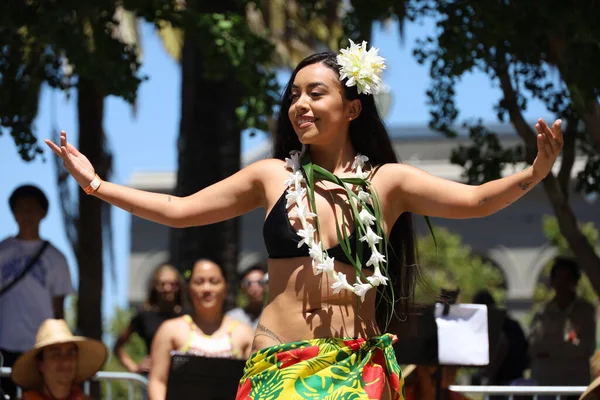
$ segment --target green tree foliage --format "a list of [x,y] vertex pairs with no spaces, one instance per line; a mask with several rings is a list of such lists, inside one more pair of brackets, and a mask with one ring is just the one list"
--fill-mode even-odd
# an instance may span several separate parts
[[6,1],[0,3],[0,89],[0,134],[8,133],[13,137],[22,158],[28,162],[42,151],[37,143],[33,121],[37,115],[39,94],[43,85],[68,91],[76,86],[81,77],[98,83],[104,96],[116,95],[131,103],[135,100],[137,89],[142,79],[138,74],[137,48],[121,41],[116,33],[118,22],[115,18],[119,3],[115,1],[88,1],[84,2],[70,1],[50,2],[28,1],[24,2]]
[[411,19],[433,18],[436,22],[435,34],[419,41],[415,52],[418,62],[429,65],[432,82],[428,95],[431,112],[431,126],[449,137],[456,137],[459,108],[455,101],[457,83],[465,76],[475,71],[484,73],[502,92],[494,108],[500,121],[509,121],[523,141],[523,145],[513,148],[504,148],[499,138],[480,121],[467,121],[463,123],[473,140],[473,145],[459,148],[452,154],[452,162],[465,167],[465,175],[470,183],[479,183],[500,177],[503,166],[518,161],[533,162],[537,152],[536,137],[532,124],[524,119],[523,113],[528,107],[527,97],[542,101],[550,114],[565,121],[565,141],[559,173],[550,173],[542,183],[554,211],[562,234],[590,278],[596,293],[600,293],[600,259],[581,231],[569,203],[569,196],[572,186],[571,175],[576,155],[583,157],[587,164],[578,175],[574,185],[579,192],[590,194],[600,192],[600,70],[596,67],[600,60],[600,32],[596,17],[600,9],[600,3],[570,1],[554,2],[512,1],[480,1],[414,0],[409,2],[408,14]]
[[472,252],[471,248],[463,243],[461,237],[442,227],[435,227],[436,244],[430,234],[418,238],[419,260],[422,272],[422,285],[417,286],[416,297],[416,302],[422,304],[430,304],[436,300],[442,288],[450,290],[461,289],[459,301],[465,303],[470,302],[474,293],[483,288],[489,289],[497,300],[501,303],[504,295],[502,273],[499,269]]
[[[551,245],[557,249],[557,255],[568,256],[574,256],[568,245],[567,241],[561,233],[556,218],[552,216],[544,216],[542,223],[545,236]],[[550,284],[550,273],[552,261],[546,264],[540,277],[540,281],[536,287],[534,300],[536,309],[551,300],[554,294]],[[578,286],[578,295],[593,304],[599,304],[599,297],[595,292],[587,275],[584,272]],[[599,232],[592,222],[580,224],[581,229],[591,245],[596,247],[597,251],[600,251],[597,245],[599,237]]]
[[[0,134],[10,133],[23,160],[30,161],[42,152],[37,140],[33,122],[37,114],[40,92],[44,85],[67,92],[77,90],[78,134],[78,147],[88,157],[102,177],[109,178],[113,158],[107,148],[103,127],[104,98],[114,94],[133,104],[142,77],[138,74],[139,65],[137,47],[123,41],[119,33],[119,14],[121,3],[116,1],[77,1],[45,2],[34,1],[18,2],[0,2]],[[78,330],[81,334],[98,339],[102,336],[101,300],[103,282],[103,245],[107,243],[110,250],[109,209],[102,210],[102,203],[78,191],[75,197],[70,191],[61,163],[57,160],[59,191],[66,231],[78,262],[79,274],[79,296],[77,322]]]

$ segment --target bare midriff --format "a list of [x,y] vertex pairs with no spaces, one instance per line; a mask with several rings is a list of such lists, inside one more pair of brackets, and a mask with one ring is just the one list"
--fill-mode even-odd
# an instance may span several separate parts
[[[269,259],[268,269],[269,273],[269,294],[268,301],[261,316],[254,340],[253,352],[277,344],[316,338],[338,337],[367,338],[381,334],[375,322],[375,290],[368,291],[363,303],[355,294],[345,290],[334,295],[331,285],[335,282],[326,274],[315,275],[310,256],[288,259]],[[348,283],[354,283],[356,274],[353,266],[337,262],[334,269],[347,275]],[[364,270],[365,275],[370,275],[369,270]]]

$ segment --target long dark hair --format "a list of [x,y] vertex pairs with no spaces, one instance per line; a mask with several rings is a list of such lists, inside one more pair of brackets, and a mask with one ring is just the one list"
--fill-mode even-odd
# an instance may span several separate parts
[[[408,316],[414,297],[414,293],[418,275],[417,256],[412,214],[405,212],[397,219],[389,235],[389,243],[391,250],[388,255],[388,272],[390,279],[390,286],[396,300],[394,305],[382,300],[382,291],[386,286],[378,286],[378,294],[376,316],[379,326],[387,329],[391,316],[395,314],[401,318]],[[387,163],[395,163],[399,161],[395,152],[387,130],[377,110],[374,97],[363,93],[358,94],[356,86],[348,87],[342,82],[345,98],[349,100],[359,99],[362,104],[362,110],[359,116],[350,123],[349,130],[350,139],[355,151],[368,156],[370,163],[377,167]],[[337,54],[333,52],[325,52],[312,55],[300,62],[293,72],[282,96],[274,143],[274,157],[282,160],[289,156],[291,150],[300,150],[302,146],[294,130],[288,115],[288,111],[292,103],[291,94],[292,85],[298,72],[303,68],[311,64],[320,63],[328,67],[338,75],[340,66],[337,62]]]

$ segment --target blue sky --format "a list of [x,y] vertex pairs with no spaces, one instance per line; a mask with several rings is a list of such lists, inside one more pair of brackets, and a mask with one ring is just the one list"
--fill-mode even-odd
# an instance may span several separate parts
[[[137,114],[133,114],[131,107],[119,99],[109,98],[106,103],[104,124],[114,156],[114,172],[111,181],[125,185],[135,171],[163,171],[176,169],[176,139],[178,134],[180,103],[180,67],[166,54],[151,25],[144,25],[142,31],[143,61],[142,73],[149,76],[149,80],[142,84],[138,96]],[[433,24],[408,23],[405,28],[404,42],[400,40],[396,23],[386,27],[376,26],[373,38],[373,45],[380,48],[380,55],[387,59],[387,69],[384,79],[391,88],[393,96],[392,108],[386,119],[388,126],[415,124],[426,124],[429,118],[425,93],[429,85],[428,68],[418,64],[412,55],[416,37],[422,37],[433,30]],[[9,209],[7,200],[11,192],[20,184],[31,183],[40,186],[50,199],[51,205],[48,216],[42,224],[41,234],[67,255],[75,285],[77,281],[75,258],[65,235],[55,182],[56,175],[49,150],[45,152],[46,162],[39,159],[30,163],[23,162],[18,155],[11,136],[0,136],[0,238],[15,235],[17,228]],[[104,316],[109,317],[116,306],[127,306],[129,251],[129,214],[115,207],[113,215],[113,231],[115,243],[117,278],[114,282],[109,272],[105,272]],[[496,121],[492,106],[500,96],[500,90],[492,85],[489,79],[481,74],[472,74],[465,77],[458,87],[457,101],[461,111],[460,118],[482,118],[486,121]],[[65,130],[73,142],[77,135],[75,96],[68,100],[64,94],[56,91],[44,90],[41,97],[41,104],[35,130],[39,138],[49,137],[52,127]],[[542,105],[531,101],[526,117],[529,121],[548,114]],[[243,136],[243,148],[247,149],[265,139],[258,134],[255,138]]]

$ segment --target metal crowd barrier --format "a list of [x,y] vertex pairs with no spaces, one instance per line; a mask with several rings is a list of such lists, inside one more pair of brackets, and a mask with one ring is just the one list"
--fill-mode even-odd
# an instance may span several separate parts
[[[127,386],[127,400],[133,400],[136,398],[136,393],[140,393],[137,397],[142,399],[146,398],[146,394],[148,382],[147,378],[141,375],[127,372],[120,372],[100,371],[90,379],[93,381],[104,383],[105,392],[103,397],[106,399],[113,399],[112,388],[111,382],[124,382]],[[0,376],[5,377],[10,376],[11,368],[4,367],[0,369]],[[83,383],[83,389],[85,394],[90,394],[90,380]],[[21,397],[21,391],[19,388],[18,392],[18,396]]]
[[[561,396],[574,395],[580,395],[586,390],[585,386],[485,386],[450,385],[448,389],[454,392],[465,394],[471,394],[484,395],[486,399],[490,395],[501,395],[508,396],[512,400],[514,395],[529,395],[536,399],[540,396],[554,396],[559,400]],[[128,400],[134,400],[136,392],[136,385],[139,389],[140,397],[145,398],[148,381],[144,376],[137,374],[125,372],[118,372],[100,371],[90,380],[104,383],[106,388],[105,393],[105,399],[112,399],[112,382],[125,382],[127,385],[127,396]],[[0,376],[6,377],[10,376],[11,368],[4,367],[0,369]],[[84,392],[89,395],[90,387],[90,381],[84,382]]]
[[554,396],[556,400],[561,399],[561,396],[574,395],[579,396],[586,390],[586,386],[475,386],[451,385],[448,390],[463,394],[474,394],[485,395],[486,400],[491,395],[500,395],[509,396],[509,400],[513,400],[513,396],[520,395],[526,395],[533,396],[533,399],[538,400],[540,395],[545,397],[548,396]]

